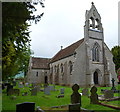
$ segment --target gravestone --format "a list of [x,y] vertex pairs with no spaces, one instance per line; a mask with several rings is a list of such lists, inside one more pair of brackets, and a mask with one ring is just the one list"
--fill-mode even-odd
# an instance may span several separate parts
[[111,82],[112,80],[112,86],[111,90],[116,90],[114,82],[115,82],[114,78],[112,78]]
[[16,81],[12,81],[13,86],[16,86]]
[[21,83],[19,83],[18,86],[19,88],[23,88],[25,86]]
[[25,83],[25,86],[28,87],[29,87],[29,83]]
[[40,90],[40,85],[38,85],[34,88],[37,88],[37,92],[41,91]]
[[2,90],[6,89],[5,88],[5,86],[2,82]]
[[44,90],[44,94],[49,95],[50,95],[50,90],[49,86],[47,87],[45,87]]
[[82,90],[82,95],[85,96],[89,96],[89,92],[87,88],[86,88]]
[[99,103],[98,102],[98,96],[96,92],[97,92],[97,88],[94,86],[93,86],[90,91],[91,93],[90,99],[90,103],[95,104]]
[[50,91],[55,91],[55,86],[50,86],[49,85]]
[[69,107],[69,112],[80,112],[80,103],[75,103],[77,104],[70,104]]
[[107,99],[115,97],[114,96],[114,91],[112,90],[106,90],[104,93],[104,98]]
[[79,90],[79,86],[76,84],[75,83],[72,87],[73,92],[71,96],[71,102],[72,104],[79,103],[81,107],[81,96],[78,91]]
[[31,102],[24,102],[26,103],[17,104],[16,107],[16,112],[35,112],[35,103]]
[[20,91],[19,89],[15,89],[11,88],[10,90],[9,88],[8,95],[18,95],[19,97]]
[[10,89],[13,89],[13,86],[9,84],[7,86],[7,97],[9,94],[8,93]]
[[33,88],[31,91],[31,96],[36,96],[37,94],[37,88]]
[[64,94],[64,88],[61,88],[60,90],[60,94]]

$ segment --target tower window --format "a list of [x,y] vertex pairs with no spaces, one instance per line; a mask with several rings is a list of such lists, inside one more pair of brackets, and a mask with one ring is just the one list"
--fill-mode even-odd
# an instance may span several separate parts
[[100,62],[99,61],[99,47],[98,43],[95,43],[92,49],[92,61]]

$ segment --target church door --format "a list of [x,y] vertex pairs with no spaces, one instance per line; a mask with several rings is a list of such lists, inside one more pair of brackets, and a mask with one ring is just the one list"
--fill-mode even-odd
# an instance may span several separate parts
[[98,84],[98,74],[95,70],[94,75],[94,84]]

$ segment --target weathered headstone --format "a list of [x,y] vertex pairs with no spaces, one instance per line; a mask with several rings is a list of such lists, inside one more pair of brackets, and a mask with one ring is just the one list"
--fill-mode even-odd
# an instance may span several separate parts
[[2,82],[2,90],[6,89],[5,88],[5,86]]
[[29,83],[25,83],[25,86],[28,87],[29,87]]
[[114,82],[115,82],[114,78],[112,78],[111,82],[112,80],[112,86],[111,90],[116,90]]
[[33,88],[31,91],[31,96],[36,96],[37,94],[37,88]]
[[20,91],[19,89],[11,89],[13,88],[9,89],[8,94],[9,95],[18,95],[19,97]]
[[12,81],[13,86],[16,86],[16,81]]
[[46,83],[44,84],[44,88],[48,87],[48,85],[50,84]]
[[34,88],[37,88],[37,92],[41,91],[40,90],[40,85],[38,85]]
[[50,91],[55,91],[55,86],[50,86],[49,85]]
[[77,104],[70,104],[69,107],[69,112],[80,112],[80,103],[75,103]]
[[21,83],[19,83],[18,86],[19,88],[23,88],[25,86]]
[[86,88],[82,90],[82,95],[85,96],[89,96],[89,92],[87,88]]
[[64,88],[61,88],[60,90],[60,94],[64,94]]
[[79,90],[79,86],[76,84],[75,83],[72,87],[73,93],[71,96],[71,103],[74,104],[76,103],[80,103],[80,107],[81,105],[81,96],[78,91]]
[[10,95],[8,93],[10,89],[13,89],[13,86],[9,84],[7,86],[7,95]]
[[44,90],[44,94],[49,95],[50,95],[50,90],[49,86],[47,87],[45,87]]
[[24,102],[26,103],[17,104],[16,107],[16,112],[35,112],[35,103],[31,102]]
[[94,86],[93,86],[90,91],[91,93],[90,99],[90,103],[95,104],[99,103],[98,102],[98,96],[96,92],[97,92],[97,88]]
[[104,93],[104,98],[106,99],[113,98],[114,97],[114,93],[113,90],[106,90]]

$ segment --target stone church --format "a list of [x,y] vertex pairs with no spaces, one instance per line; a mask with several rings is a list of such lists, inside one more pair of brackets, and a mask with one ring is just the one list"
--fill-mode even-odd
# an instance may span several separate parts
[[50,59],[44,58],[38,58],[32,57],[31,56],[28,71],[28,75],[27,73],[26,80],[30,83],[47,83],[51,84],[68,85],[70,86],[76,83],[80,85],[82,87],[95,85],[102,86],[111,86],[112,83],[111,80],[113,78],[115,79],[115,83],[117,83],[117,76],[115,70],[115,66],[113,62],[113,56],[108,47],[104,42],[104,34],[102,25],[101,21],[101,17],[96,8],[93,2],[91,8],[91,9],[86,11],[85,17],[84,34],[84,38],[63,49],[60,50],[55,56]]

